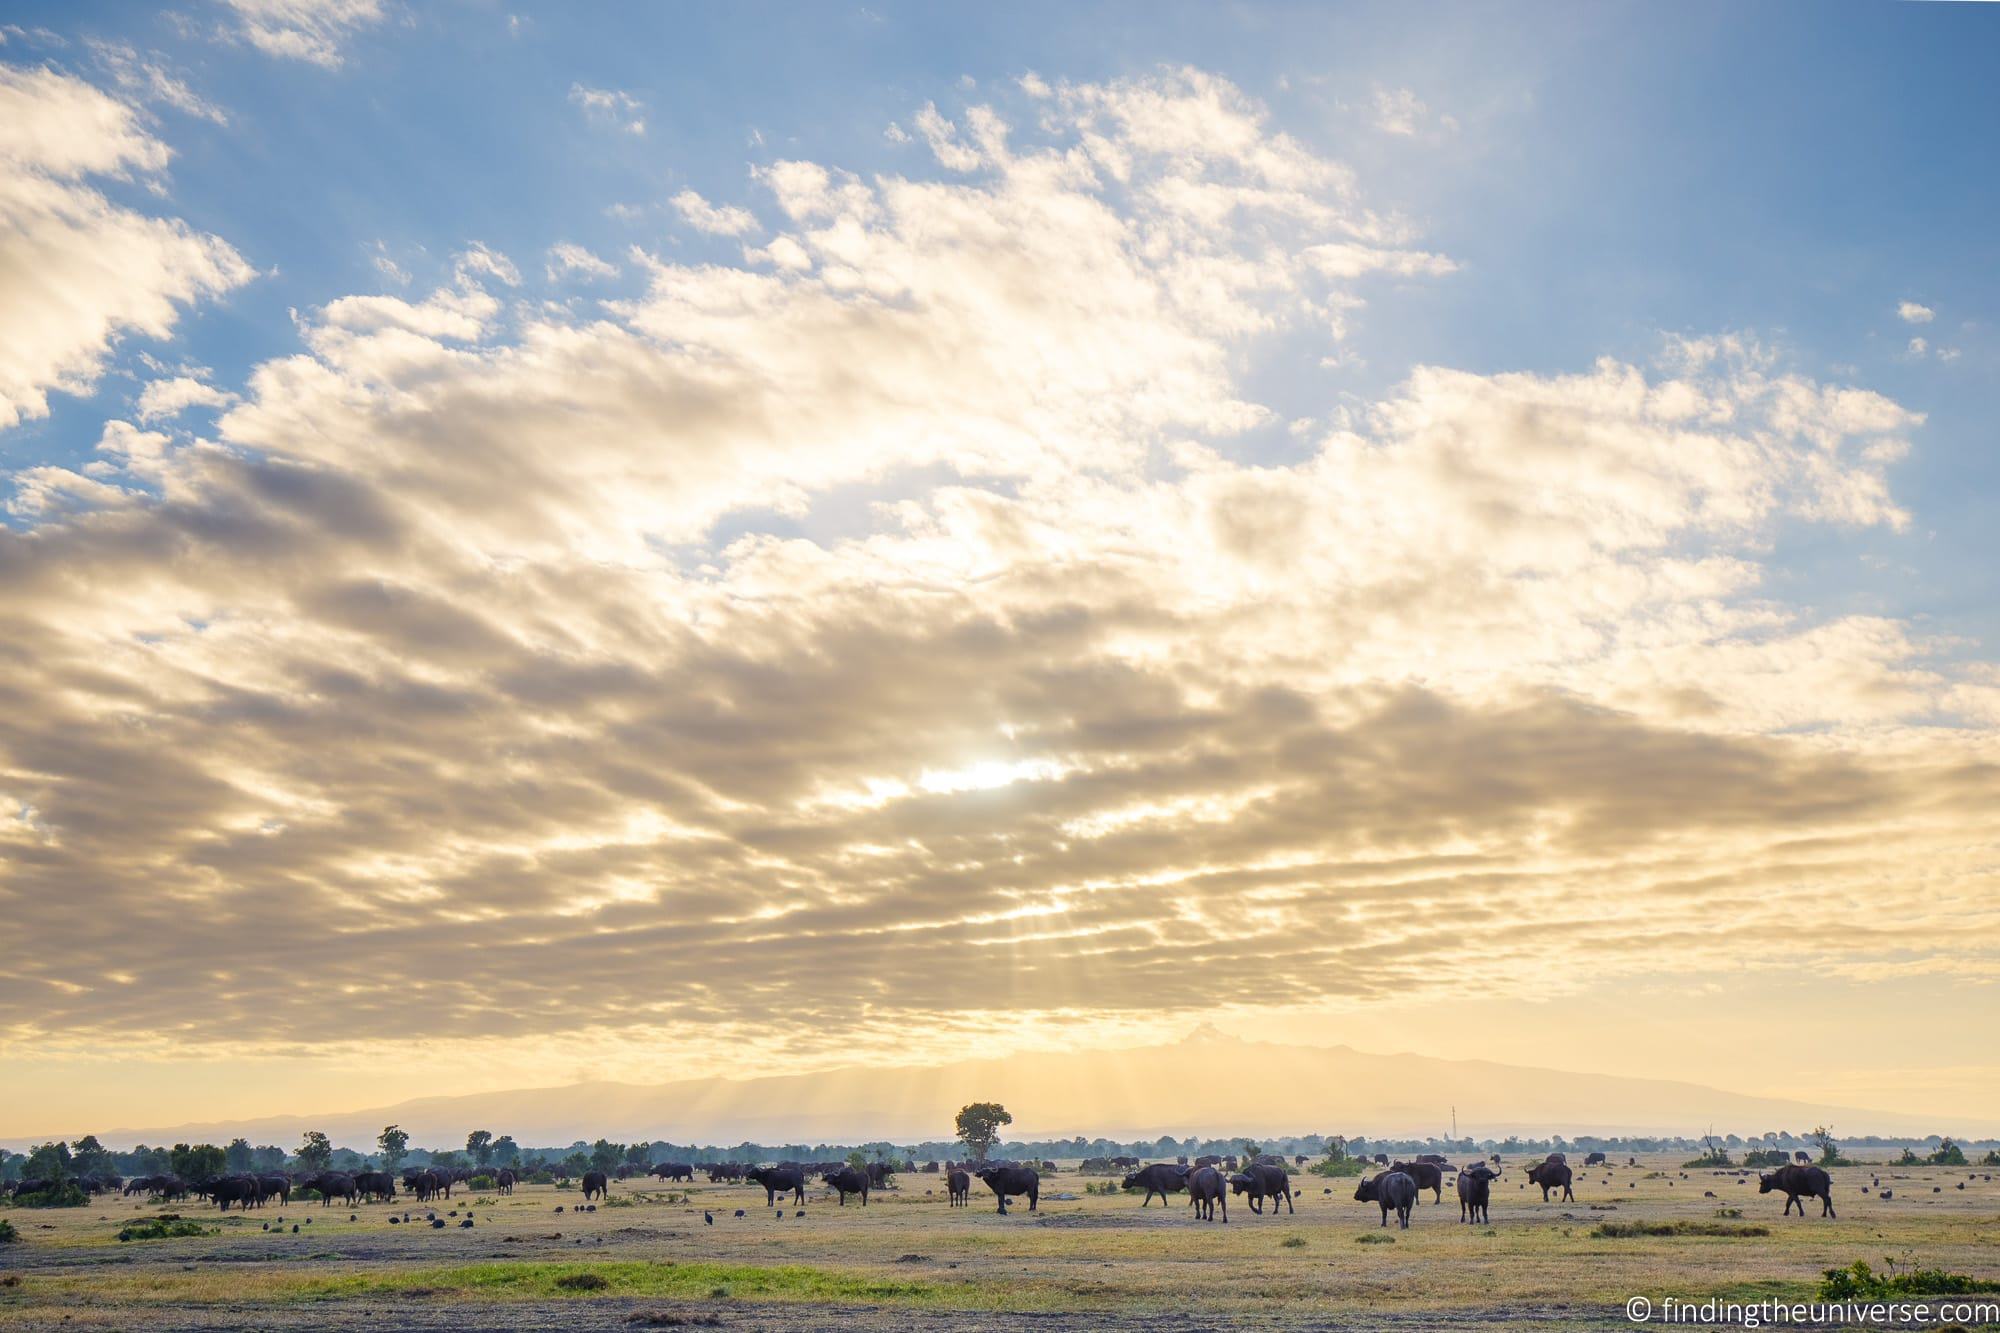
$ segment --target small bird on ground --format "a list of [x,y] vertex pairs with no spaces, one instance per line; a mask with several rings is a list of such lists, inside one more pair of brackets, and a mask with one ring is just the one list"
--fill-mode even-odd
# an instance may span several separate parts
[[705,1225],[712,1226],[714,1221],[712,1213],[705,1210],[703,1214]]

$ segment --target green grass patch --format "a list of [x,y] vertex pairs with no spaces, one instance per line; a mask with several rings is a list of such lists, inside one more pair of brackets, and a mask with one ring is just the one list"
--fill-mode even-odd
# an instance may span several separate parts
[[1395,1238],[1385,1232],[1371,1232],[1356,1236],[1356,1244],[1391,1244],[1395,1243]]
[[1866,1300],[1882,1298],[2000,1293],[2000,1282],[1979,1279],[1934,1268],[1919,1268],[1879,1275],[1865,1261],[1857,1260],[1848,1267],[1826,1270],[1818,1293],[1826,1300]]
[[1664,1222],[1607,1222],[1597,1225],[1589,1234],[1594,1238],[1622,1238],[1690,1236],[1740,1238],[1769,1236],[1770,1228],[1760,1225],[1678,1219]]
[[409,1270],[397,1273],[307,1280],[297,1294],[306,1299],[343,1299],[374,1294],[461,1295],[505,1299],[603,1296],[702,1299],[725,1287],[732,1298],[759,1301],[861,1301],[929,1305],[962,1302],[966,1291],[924,1281],[794,1265],[765,1267],[739,1264],[623,1261],[571,1263],[521,1261]]

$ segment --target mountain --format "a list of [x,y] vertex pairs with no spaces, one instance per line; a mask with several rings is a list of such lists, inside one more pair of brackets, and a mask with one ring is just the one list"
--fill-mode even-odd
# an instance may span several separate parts
[[706,1078],[651,1085],[603,1081],[492,1093],[423,1097],[373,1109],[99,1132],[106,1144],[225,1141],[235,1135],[288,1146],[309,1129],[323,1130],[339,1145],[369,1150],[383,1125],[399,1123],[419,1146],[456,1144],[474,1127],[513,1135],[522,1145],[549,1146],[596,1138],[712,1143],[913,1141],[948,1138],[955,1110],[971,1100],[998,1100],[1016,1114],[1010,1138],[1325,1133],[1422,1136],[1447,1132],[1454,1106],[1461,1132],[1482,1137],[1509,1134],[1699,1134],[1709,1128],[1746,1134],[1832,1123],[1848,1134],[1990,1133],[1993,1126],[1942,1125],[1902,1114],[1738,1094],[1691,1084],[1333,1047],[1285,1046],[1238,1041],[1204,1027],[1177,1044],[1132,1049],[1023,1055],[920,1067],[842,1068],[813,1073],[737,1079]]

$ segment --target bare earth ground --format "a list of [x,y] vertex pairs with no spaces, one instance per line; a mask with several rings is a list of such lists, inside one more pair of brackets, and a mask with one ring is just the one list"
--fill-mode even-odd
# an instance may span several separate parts
[[[1195,1223],[1184,1202],[1141,1209],[1135,1196],[1086,1196],[1073,1164],[1045,1182],[1041,1211],[996,1215],[991,1196],[975,1183],[974,1208],[950,1209],[937,1177],[907,1176],[864,1209],[809,1190],[804,1218],[764,1207],[761,1188],[615,1183],[612,1204],[579,1214],[577,1191],[525,1186],[510,1199],[463,1194],[434,1211],[450,1225],[433,1230],[415,1205],[297,1206],[220,1214],[196,1203],[168,1207],[216,1233],[177,1240],[117,1242],[120,1225],[164,1210],[120,1200],[65,1210],[0,1209],[21,1230],[21,1242],[0,1248],[0,1329],[630,1330],[643,1328],[989,1330],[1371,1327],[1418,1333],[1434,1330],[1624,1328],[1627,1297],[1810,1299],[1823,1270],[1864,1259],[1880,1270],[1888,1260],[2000,1280],[2000,1168],[1854,1167],[1835,1171],[1838,1220],[1781,1218],[1782,1195],[1759,1196],[1755,1182],[1652,1160],[1579,1172],[1575,1204],[1543,1203],[1512,1161],[1494,1193],[1493,1226],[1462,1226],[1448,1185],[1443,1206],[1422,1203],[1411,1231],[1379,1230],[1377,1209],[1351,1201],[1353,1182],[1300,1175],[1297,1215],[1259,1217],[1233,1206],[1229,1225]],[[1770,1235],[1607,1238],[1591,1234],[1599,1223],[1678,1220],[1769,1227]],[[1893,1200],[1860,1193],[1878,1174]],[[417,1225],[389,1225],[407,1211]]]

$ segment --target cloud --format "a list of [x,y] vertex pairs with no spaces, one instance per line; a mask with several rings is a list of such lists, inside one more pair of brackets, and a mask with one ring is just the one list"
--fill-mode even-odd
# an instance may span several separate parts
[[2000,686],[1990,664],[1955,664],[1914,624],[1786,604],[1763,567],[1774,541],[1801,525],[1890,535],[1911,524],[1889,483],[1924,419],[1881,393],[1795,374],[1744,337],[1686,340],[1659,369],[1607,358],[1563,374],[1418,367],[1378,400],[1301,432],[1284,464],[1256,446],[1283,418],[1251,387],[1369,271],[1450,279],[1410,226],[1372,208],[1352,171],[1277,131],[1260,105],[1214,76],[1173,69],[1140,79],[1049,86],[1016,125],[1004,106],[955,109],[939,142],[977,155],[906,178],[782,160],[753,177],[788,263],[633,257],[643,288],[584,313],[490,295],[511,268],[491,253],[424,300],[348,295],[300,316],[301,348],[259,365],[207,440],[112,423],[88,465],[16,475],[16,527],[0,530],[0,914],[37,947],[0,969],[0,1049],[354,1053],[423,1037],[546,1052],[673,1041],[686,1060],[948,1050],[996,1021],[1147,1026],[1220,1007],[1538,995],[1570,983],[1546,958],[1587,959],[1593,981],[1740,968],[1745,940],[1783,932],[1791,967],[1982,980],[1994,965],[1990,864]]
[[1456,119],[1448,115],[1433,117],[1431,109],[1408,88],[1378,89],[1374,91],[1371,107],[1374,127],[1382,132],[1403,137],[1415,137],[1431,129],[1446,133],[1455,132],[1459,126]]
[[153,421],[175,417],[191,407],[225,408],[239,400],[235,395],[191,376],[183,375],[147,383],[137,404],[140,421]]
[[690,189],[681,191],[672,200],[673,205],[690,224],[702,232],[719,235],[740,236],[757,230],[758,225],[753,215],[741,207],[712,205],[697,192]]
[[569,101],[582,109],[592,123],[635,135],[644,135],[646,128],[644,104],[630,94],[620,90],[592,88],[577,82],[569,90]]
[[129,97],[160,103],[188,115],[219,125],[227,125],[228,117],[222,109],[199,95],[179,76],[173,73],[155,56],[141,53],[129,43],[89,39],[88,43],[93,53],[120,90]]
[[550,248],[546,274],[551,281],[573,276],[585,278],[606,278],[616,276],[619,270],[580,245],[564,242]]
[[253,272],[230,245],[174,219],[151,217],[113,203],[85,182],[88,177],[159,173],[169,160],[168,148],[145,131],[132,109],[78,79],[48,69],[0,68],[0,275],[10,296],[0,315],[0,428],[48,413],[48,391],[90,393],[117,337],[130,332],[161,339],[170,336],[183,307],[248,282]]
[[1897,314],[1904,322],[1912,324],[1929,324],[1934,318],[1934,310],[1915,301],[1905,300],[1898,305]]
[[238,20],[232,32],[266,55],[303,61],[331,69],[339,68],[344,60],[343,46],[356,32],[380,22],[385,16],[384,0],[223,0]]

